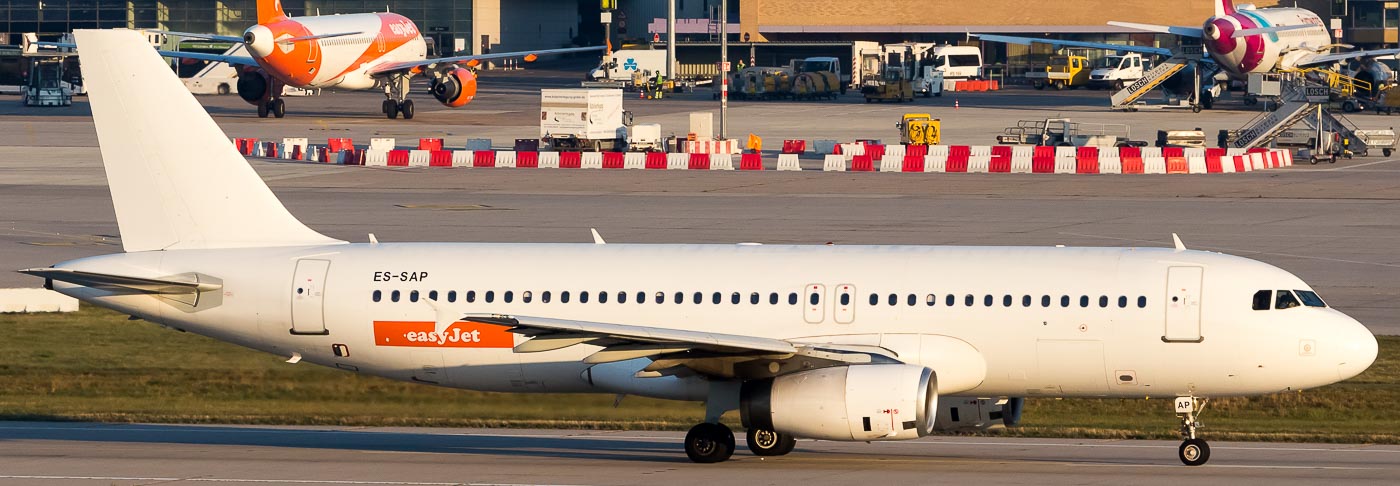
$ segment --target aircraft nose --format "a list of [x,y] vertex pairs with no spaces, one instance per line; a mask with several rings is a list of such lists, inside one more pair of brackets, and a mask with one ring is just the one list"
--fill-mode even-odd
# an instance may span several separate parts
[[1357,321],[1347,316],[1341,315],[1346,330],[1339,329],[1337,335],[1340,339],[1339,344],[1342,352],[1338,366],[1339,375],[1342,380],[1348,379],[1358,375],[1370,367],[1378,357],[1378,342],[1373,334]]

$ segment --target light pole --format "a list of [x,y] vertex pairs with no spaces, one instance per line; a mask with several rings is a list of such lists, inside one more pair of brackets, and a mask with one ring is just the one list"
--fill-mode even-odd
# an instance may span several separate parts
[[721,51],[720,64],[721,84],[720,91],[720,140],[727,140],[727,108],[729,84],[729,72],[727,32],[727,0],[720,0],[719,30]]

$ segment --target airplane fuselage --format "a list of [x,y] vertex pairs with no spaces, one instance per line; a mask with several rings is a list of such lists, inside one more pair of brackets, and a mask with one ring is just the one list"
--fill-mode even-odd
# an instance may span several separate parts
[[[1209,55],[1233,77],[1242,78],[1251,73],[1267,73],[1290,68],[1300,59],[1332,44],[1332,38],[1325,25],[1318,15],[1309,10],[1297,8],[1272,8],[1268,9],[1242,9],[1207,19],[1203,25],[1204,45]],[[1289,26],[1307,26],[1299,29],[1255,34],[1236,38],[1230,37],[1238,30]]]
[[[406,17],[392,13],[368,13],[364,14],[314,16],[290,18],[285,17],[251,27],[244,34],[249,53],[265,72],[289,86],[308,89],[327,88],[352,89],[369,89],[378,86],[380,79],[370,74],[370,69],[377,65],[426,59],[426,44],[415,23]],[[347,35],[292,42],[278,42],[290,39],[348,33]]]
[[1250,300],[1259,290],[1307,290],[1309,286],[1288,272],[1252,260],[1207,252],[1154,249],[1010,247],[482,244],[353,244],[316,247],[141,252],[71,261],[59,268],[155,276],[195,273],[222,281],[223,290],[194,304],[55,283],[56,290],[164,325],[317,364],[391,378],[479,390],[522,392],[619,392],[679,399],[703,399],[692,383],[664,383],[675,378],[630,378],[648,362],[643,359],[601,365],[614,384],[590,383],[583,359],[600,348],[586,344],[540,353],[514,353],[511,348],[526,340],[497,326],[461,321],[437,335],[430,298],[454,312],[504,314],[621,323],[888,349],[903,361],[928,366],[938,372],[940,394],[975,396],[1156,397],[1249,395],[1322,386],[1358,374],[1371,362],[1358,360],[1374,342],[1364,326],[1326,306],[1253,311]]

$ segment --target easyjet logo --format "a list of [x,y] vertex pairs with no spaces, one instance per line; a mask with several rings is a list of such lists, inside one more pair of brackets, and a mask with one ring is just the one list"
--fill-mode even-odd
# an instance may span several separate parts
[[388,25],[390,31],[399,36],[412,36],[417,34],[417,29],[415,24],[411,21],[404,20],[406,21],[392,23]]
[[435,323],[430,321],[373,321],[376,346],[419,347],[460,348],[510,348],[514,346],[514,339],[505,326],[465,321],[456,322],[440,333],[435,331]]

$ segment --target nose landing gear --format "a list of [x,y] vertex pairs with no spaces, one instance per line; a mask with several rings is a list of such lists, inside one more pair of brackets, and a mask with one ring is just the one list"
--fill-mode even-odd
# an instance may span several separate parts
[[407,99],[409,88],[409,76],[404,74],[396,74],[384,86],[385,94],[387,98],[382,105],[382,111],[388,119],[396,119],[401,113],[405,120],[413,118],[415,113],[413,102]]
[[1192,395],[1187,397],[1178,397],[1175,401],[1175,410],[1181,422],[1181,433],[1183,437],[1183,441],[1179,448],[1179,458],[1186,466],[1199,466],[1205,464],[1210,458],[1210,448],[1205,440],[1197,437],[1197,428],[1205,426],[1196,420],[1209,399],[1198,399]]

